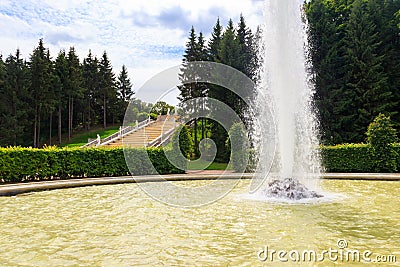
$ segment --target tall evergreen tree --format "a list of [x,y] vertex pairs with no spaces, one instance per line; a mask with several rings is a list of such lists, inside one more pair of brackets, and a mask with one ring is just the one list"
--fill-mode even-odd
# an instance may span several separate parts
[[3,109],[0,113],[5,115],[0,120],[0,131],[4,134],[5,140],[1,143],[15,146],[19,144],[23,144],[27,145],[32,143],[26,143],[25,136],[26,133],[32,129],[29,126],[29,117],[32,111],[28,101],[29,100],[27,77],[27,69],[26,65],[22,59],[19,49],[16,52],[15,56],[11,55],[7,58],[5,64],[3,64],[3,88],[0,99],[0,105]]
[[47,108],[47,96],[49,92],[50,88],[50,77],[49,75],[51,66],[51,62],[48,56],[48,50],[44,46],[43,40],[41,38],[39,41],[38,47],[35,48],[30,58],[30,89],[33,97],[34,105],[34,120],[33,147],[41,147],[41,121],[43,113],[43,110]]
[[362,0],[354,0],[346,30],[345,42],[346,48],[346,66],[347,70],[346,83],[346,88],[343,95],[347,100],[347,105],[344,106],[342,117],[342,130],[346,140],[353,142],[361,142],[364,138],[362,131],[367,128],[368,124],[380,113],[386,113],[388,116],[393,106],[392,98],[392,94],[388,89],[388,78],[383,68],[383,57],[379,55],[377,50],[381,44],[376,26],[367,9],[367,4]]
[[95,115],[97,110],[99,110],[98,106],[100,106],[103,101],[99,101],[99,97],[95,97],[98,95],[98,90],[100,82],[99,64],[97,58],[93,56],[91,51],[89,49],[89,54],[83,61],[83,84],[86,89],[86,93],[84,103],[84,118],[85,118],[84,122],[85,128],[89,130],[92,125],[97,123],[98,119]]
[[84,89],[82,86],[82,73],[79,59],[77,55],[74,47],[71,47],[68,53],[67,57],[68,75],[68,79],[66,80],[65,91],[67,97],[68,103],[68,140],[70,140],[72,135],[74,118],[74,104],[76,99],[82,97],[84,93]]
[[120,110],[118,116],[120,121],[123,121],[125,113],[125,111],[128,106],[129,102],[132,98],[134,94],[133,87],[131,82],[128,76],[128,72],[126,67],[127,66],[123,65],[117,81],[118,99],[116,110]]
[[103,112],[103,127],[106,128],[107,126],[107,113],[109,108],[108,104],[116,99],[116,91],[115,76],[112,69],[111,63],[108,58],[106,51],[104,51],[103,55],[100,62],[99,67],[100,76],[101,78],[99,84],[99,92],[103,100],[103,104],[102,108]]
[[54,81],[53,88],[54,88],[57,101],[58,111],[57,110],[58,124],[57,130],[58,134],[58,143],[61,144],[62,140],[62,118],[63,108],[66,103],[67,93],[66,95],[67,86],[67,82],[69,78],[68,61],[64,50],[61,50],[58,55],[55,62],[54,73]]
[[131,99],[134,94],[134,90],[133,92],[132,88],[133,87],[129,78],[127,69],[125,65],[123,65],[120,73],[118,77],[117,85],[119,96],[119,97],[122,101],[127,102]]

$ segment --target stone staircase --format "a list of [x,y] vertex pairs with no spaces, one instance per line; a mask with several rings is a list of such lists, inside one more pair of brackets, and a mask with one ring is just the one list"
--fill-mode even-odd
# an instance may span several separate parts
[[[157,146],[164,140],[161,137],[162,134],[167,134],[175,128],[176,122],[171,120],[165,119],[167,120],[158,120],[143,128],[133,132],[132,133],[117,139],[105,145],[107,147],[123,147],[121,146],[130,147],[140,147]],[[169,136],[165,136],[164,138],[169,138]]]

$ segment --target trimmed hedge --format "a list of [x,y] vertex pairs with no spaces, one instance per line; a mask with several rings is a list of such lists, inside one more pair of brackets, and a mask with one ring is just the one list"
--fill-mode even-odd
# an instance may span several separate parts
[[[120,176],[129,175],[130,172],[125,161],[124,150],[123,148],[90,148],[86,149],[72,148],[61,148],[50,147],[43,149],[39,149],[15,147],[13,148],[0,148],[0,182],[6,183],[15,182],[46,180],[91,177]],[[139,175],[154,174],[149,163],[144,160],[147,156],[150,158],[152,164],[159,174],[163,174],[180,173],[184,172],[171,164],[166,157],[162,148],[148,148],[147,150],[143,149],[127,149],[125,152],[129,156],[130,160],[136,162],[131,169],[133,175]]]
[[[323,165],[326,172],[363,173],[368,173],[366,172],[374,173],[381,172],[381,159],[376,157],[370,145],[366,144],[345,144],[343,145],[331,146],[327,146],[321,147],[322,156],[323,160]],[[397,163],[397,169],[400,170],[400,144],[392,144],[393,148],[396,152],[397,158],[395,159]]]
[[[61,148],[50,147],[43,149],[39,149],[15,147],[13,148],[0,148],[0,182],[7,183],[28,181],[51,180],[88,177],[122,176],[131,174],[125,162],[124,148],[90,148],[86,149],[72,148]],[[355,172],[379,172],[379,159],[374,159],[374,153],[370,146],[366,144],[348,144],[344,145],[330,146],[321,147],[321,151],[323,159],[323,165],[326,172],[342,172],[346,173]],[[170,163],[164,153],[163,148],[149,148],[147,149],[126,149],[125,153],[133,163],[131,169],[133,175],[139,175],[154,174],[154,170],[148,161],[144,160],[148,157],[159,174],[185,173]],[[400,170],[400,144],[394,144],[393,148],[396,152],[397,169]]]

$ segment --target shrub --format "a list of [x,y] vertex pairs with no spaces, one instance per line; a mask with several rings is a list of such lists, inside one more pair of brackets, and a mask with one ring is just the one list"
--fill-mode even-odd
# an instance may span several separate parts
[[[125,156],[123,148],[90,148],[86,149],[72,148],[58,148],[52,147],[41,149],[15,147],[13,148],[0,148],[0,182],[16,182],[42,180],[90,177],[119,176],[129,175],[130,171],[134,175],[154,174],[155,172],[152,166],[161,174],[180,173],[184,172],[171,164],[161,148],[135,149],[137,148],[125,149]],[[132,163],[129,171],[125,159],[126,155]],[[148,156],[151,162],[143,160]]]
[[[321,147],[321,151],[323,162],[323,166],[326,172],[363,173],[368,172],[375,173],[382,172],[382,169],[377,168],[377,165],[380,164],[380,159],[376,157],[376,155],[368,144],[342,144],[344,145],[330,146],[325,146]],[[400,144],[393,144],[392,147],[395,153],[393,154],[396,156],[394,160],[396,167],[396,169],[400,169]]]
[[245,171],[249,162],[249,156],[248,139],[243,123],[236,123],[231,126],[229,132],[229,136],[226,142],[227,150],[231,150],[231,162],[233,167],[235,171],[240,172]]
[[193,153],[194,149],[194,145],[188,129],[187,126],[185,126],[181,125],[176,129],[171,141],[172,142],[172,146],[175,151],[178,151],[178,147],[179,147],[182,154],[186,159],[190,158]]
[[393,145],[397,140],[396,130],[392,126],[390,119],[390,117],[388,117],[383,114],[379,114],[369,126],[366,134],[367,136],[367,142],[370,147],[374,163],[374,168],[379,172],[393,172],[397,170],[397,153],[394,148]]
[[150,113],[149,115],[152,120],[157,120],[158,116],[158,115],[154,113]]
[[367,144],[344,144],[343,145],[329,146],[325,146],[321,147],[321,151],[323,162],[323,166],[326,172],[340,172],[349,173],[353,172],[357,173],[370,172],[374,172],[372,157],[371,152]]
[[137,120],[140,122],[145,120],[148,119],[149,115],[150,114],[145,112],[141,112],[137,114]]

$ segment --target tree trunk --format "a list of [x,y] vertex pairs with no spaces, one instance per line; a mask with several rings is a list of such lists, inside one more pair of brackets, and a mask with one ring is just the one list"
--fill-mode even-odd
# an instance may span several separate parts
[[104,119],[103,124],[103,128],[106,128],[107,126],[107,119],[106,115],[107,117],[106,106],[106,97],[104,94],[103,101],[103,117],[104,117],[103,121]]
[[37,136],[37,147],[40,147],[41,146],[40,142],[41,128],[41,108],[39,105],[38,119]]
[[88,108],[88,123],[87,130],[90,130],[91,124],[91,103],[89,99]]
[[72,138],[73,130],[73,126],[74,110],[74,99],[72,96],[71,101],[71,120],[70,124],[72,125],[70,125],[71,131],[71,136]]
[[68,141],[72,140],[71,139],[71,99],[69,96],[68,101]]
[[35,110],[34,126],[34,130],[33,143],[33,147],[36,148],[37,146],[37,142],[36,144],[37,138],[37,106]]
[[62,113],[61,115],[62,110],[61,103],[59,104],[58,115],[58,141],[61,146],[62,140]]
[[51,111],[50,114],[50,118],[49,118],[50,120],[49,125],[50,123],[49,130],[49,144],[51,147],[52,143],[52,115],[53,115]]

